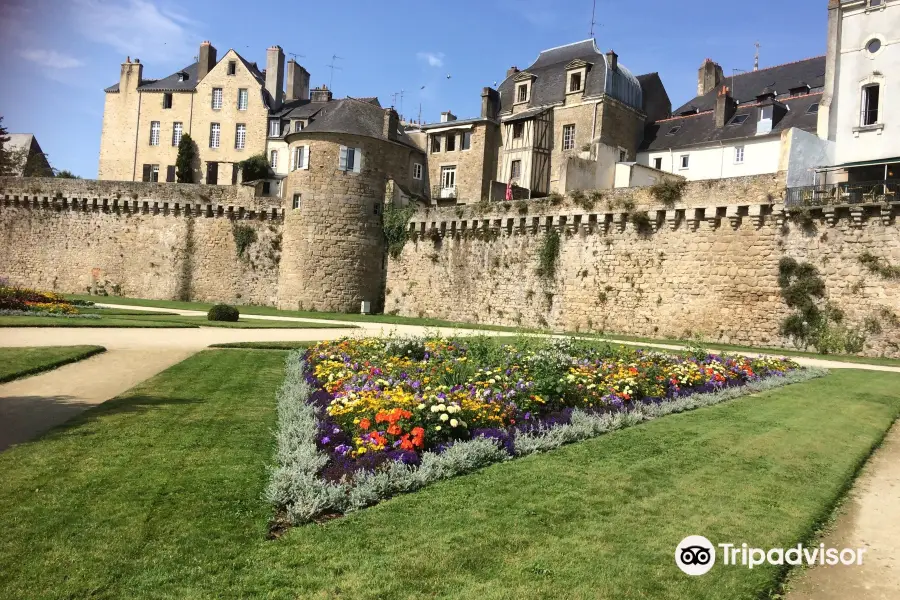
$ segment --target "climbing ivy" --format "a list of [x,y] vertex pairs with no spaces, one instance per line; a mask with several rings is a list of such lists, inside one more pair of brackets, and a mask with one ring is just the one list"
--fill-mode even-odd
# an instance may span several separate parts
[[233,235],[236,247],[238,257],[243,258],[247,258],[246,253],[248,249],[257,239],[257,234],[256,230],[249,226],[235,223],[232,228]]
[[384,209],[382,222],[384,235],[389,255],[394,259],[398,259],[401,254],[408,237],[408,224],[409,220],[415,212],[415,208],[411,206],[403,207],[396,207],[392,203],[388,203]]
[[560,240],[559,233],[554,229],[550,229],[544,237],[538,255],[539,265],[537,271],[538,275],[547,279],[551,279],[555,276],[556,270],[556,265],[560,248]]

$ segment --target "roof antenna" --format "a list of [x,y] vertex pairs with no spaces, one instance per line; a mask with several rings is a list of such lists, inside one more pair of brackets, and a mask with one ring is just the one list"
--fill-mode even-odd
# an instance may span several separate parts
[[589,36],[592,40],[594,37],[594,27],[596,23],[595,19],[596,9],[596,0],[593,0],[593,4],[591,21],[590,34]]
[[329,89],[333,89],[333,78],[335,70],[342,70],[342,68],[335,66],[335,60],[343,60],[343,58],[335,54],[332,58],[332,62],[327,66],[331,69],[331,74],[329,84]]
[[305,58],[305,55],[294,53],[288,52],[289,55],[293,57],[294,61],[297,62],[296,58]]
[[759,71],[760,43],[758,42],[755,43],[756,50],[754,67],[754,71]]

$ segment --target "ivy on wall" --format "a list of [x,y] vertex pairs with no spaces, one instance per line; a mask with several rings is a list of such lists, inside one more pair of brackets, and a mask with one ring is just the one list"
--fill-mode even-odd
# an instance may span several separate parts
[[393,206],[393,203],[389,203],[384,207],[382,223],[384,235],[389,255],[394,259],[398,259],[408,238],[408,223],[415,211],[414,206],[400,207]]
[[544,237],[538,252],[538,264],[537,274],[546,279],[551,279],[555,276],[560,247],[560,237],[556,229],[551,228]]
[[252,244],[257,241],[257,233],[255,229],[247,225],[234,223],[232,229],[232,231],[236,247],[238,257],[244,259],[248,259],[247,251]]

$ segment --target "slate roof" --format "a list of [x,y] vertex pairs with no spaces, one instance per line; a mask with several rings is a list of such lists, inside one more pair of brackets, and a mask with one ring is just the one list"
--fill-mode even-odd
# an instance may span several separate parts
[[[156,80],[152,79],[143,79],[138,87],[139,91],[161,92],[194,91],[198,83],[198,61],[186,67],[175,72],[164,78]],[[250,63],[234,50],[234,55],[238,58],[260,85],[265,86],[265,78],[255,63]],[[119,84],[117,83],[103,90],[107,92],[114,93],[119,91]],[[179,75],[182,71],[188,75],[186,81],[179,81]],[[217,65],[233,50],[229,50],[216,64]]]
[[606,57],[597,47],[593,38],[583,41],[542,51],[534,63],[521,72],[512,74],[503,81],[498,89],[501,99],[500,114],[511,112],[515,97],[516,77],[525,72],[535,76],[528,105],[532,107],[545,106],[563,102],[567,91],[566,72],[566,65],[574,60],[579,59],[592,64],[583,83],[585,97],[595,97],[606,93],[640,110],[642,105],[642,94],[640,84],[627,68],[620,63],[615,73],[609,73]]
[[[715,110],[692,115],[679,116],[654,122],[647,126],[644,140],[639,151],[675,150],[712,143],[756,138],[759,104],[754,102],[738,106],[735,115],[730,122],[740,115],[749,115],[742,124],[736,125],[727,124],[722,128],[715,128]],[[780,135],[781,132],[794,127],[811,132],[816,132],[818,113],[808,113],[810,106],[820,101],[822,92],[789,98],[781,101],[789,110],[767,135]],[[667,135],[674,127],[681,127],[674,135]]]
[[[368,137],[385,141],[384,128],[385,109],[368,102],[352,98],[344,98],[326,103],[315,115],[313,119],[301,131],[288,133],[286,137],[293,136],[300,136],[310,133],[341,133]],[[402,130],[398,121],[395,141],[419,150],[409,137],[406,132]]]
[[[820,91],[824,86],[824,80],[826,65],[825,56],[817,57],[762,69],[752,72],[735,74],[733,78],[726,74],[722,84],[731,88],[731,94],[739,103],[752,102],[768,87],[775,91],[779,99],[790,95],[790,89],[799,87],[804,84],[809,86],[812,92]],[[672,112],[677,115],[691,109],[696,109],[700,112],[714,109],[718,90],[714,89],[704,95],[696,97]]]

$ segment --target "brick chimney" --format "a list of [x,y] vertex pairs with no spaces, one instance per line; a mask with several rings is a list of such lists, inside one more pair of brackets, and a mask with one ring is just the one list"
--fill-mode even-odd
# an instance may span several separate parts
[[616,72],[618,69],[618,55],[611,48],[606,54],[608,64],[611,71]]
[[305,100],[309,98],[309,87],[310,75],[308,71],[297,63],[292,59],[287,62],[287,80],[286,101],[289,102],[296,100]]
[[278,108],[283,104],[284,98],[284,54],[282,48],[276,45],[267,49],[267,58],[265,75],[266,89],[271,97],[274,104],[272,108]]
[[383,134],[386,139],[392,140],[396,140],[398,136],[399,120],[398,113],[392,108],[384,109],[384,115]]
[[727,87],[723,86],[720,90],[717,95],[715,110],[715,127],[721,129],[729,122],[736,112],[737,104]]
[[313,89],[310,93],[310,98],[312,102],[329,102],[332,100],[333,96],[332,92],[326,86],[322,85],[321,88],[317,88]]
[[211,45],[209,41],[203,41],[200,46],[198,56],[198,81],[200,81],[215,67],[217,60],[217,49]]
[[129,56],[121,66],[119,88],[120,93],[136,90],[140,84],[142,77],[143,66],[137,58],[133,63]]
[[698,84],[697,95],[700,96],[704,95],[720,86],[724,79],[722,67],[707,57],[699,70],[698,75]]
[[500,101],[499,91],[489,87],[484,87],[482,93],[481,114],[481,118],[487,119],[498,120]]
[[508,78],[513,75],[519,73],[519,69],[515,66],[511,66],[507,71],[506,76]]

